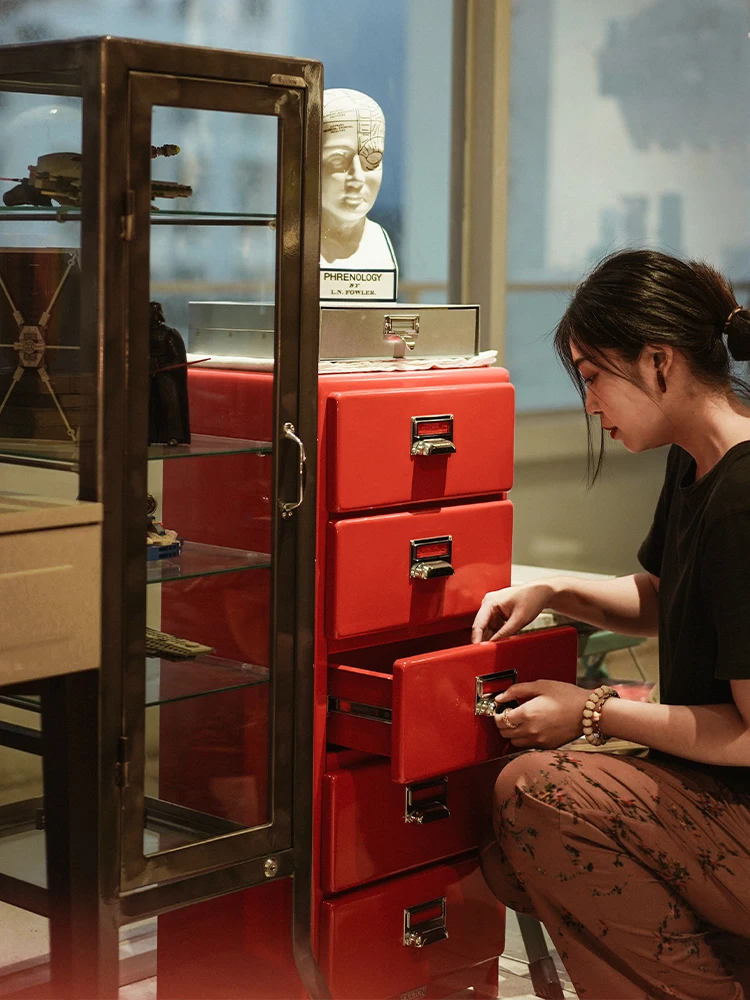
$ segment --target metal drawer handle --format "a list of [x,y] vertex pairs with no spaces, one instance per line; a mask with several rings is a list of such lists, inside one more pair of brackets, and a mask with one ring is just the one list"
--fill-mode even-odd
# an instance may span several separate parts
[[[445,940],[449,936],[446,927],[446,897],[444,896],[413,907],[404,909],[403,946],[421,948]],[[434,913],[439,907],[439,913]],[[421,914],[423,919],[419,920]]]
[[445,439],[436,438],[417,441],[412,445],[411,452],[412,456],[425,456],[455,453],[456,449],[455,445],[452,441]]
[[416,563],[410,568],[410,577],[413,579],[428,579],[453,575],[455,571],[451,564],[443,560],[433,560]]
[[456,447],[453,441],[453,434],[454,418],[453,414],[438,414],[440,415],[420,416],[412,417],[411,456],[423,456],[451,454],[456,452]]
[[306,481],[306,457],[303,443],[296,434],[294,425],[287,421],[283,426],[283,433],[286,438],[292,441],[298,446],[299,452],[299,461],[297,479],[297,500],[293,503],[281,501],[279,503],[282,518],[287,519],[291,518],[293,513],[303,503]]
[[[475,716],[495,716],[495,696],[517,682],[517,672],[514,668],[500,672],[476,676],[476,693]],[[485,691],[485,684],[492,685],[492,691]],[[507,703],[507,707],[516,707],[517,703]],[[502,681],[507,683],[497,684]]]
[[[414,783],[406,786],[406,798],[404,819],[407,824],[425,824],[450,818],[450,811],[447,804],[448,777],[441,778]],[[431,795],[428,790],[434,790]]]
[[453,575],[455,571],[451,563],[452,553],[452,536],[440,536],[436,537],[414,540],[410,541],[411,552],[410,569],[410,578],[424,580]]
[[419,335],[419,314],[400,314],[396,315],[384,315],[383,337],[386,342],[394,345],[394,358],[404,357],[407,349],[413,351],[416,346],[416,340]]

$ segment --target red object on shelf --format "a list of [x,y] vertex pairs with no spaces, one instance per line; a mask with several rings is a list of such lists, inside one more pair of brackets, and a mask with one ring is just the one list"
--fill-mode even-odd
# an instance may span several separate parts
[[[371,887],[324,900],[321,910],[320,947],[319,964],[335,1000],[361,1000],[400,996],[460,969],[467,970],[501,954],[504,948],[504,909],[487,888],[475,858],[444,865],[433,865],[422,871],[378,883]],[[438,927],[437,939],[418,947],[404,944],[405,921],[408,910],[413,928],[432,920]],[[448,936],[439,940],[439,925],[442,921]],[[444,921],[440,914],[443,897],[445,901]]]
[[337,744],[391,757],[393,781],[401,783],[419,780],[502,756],[511,746],[498,732],[492,717],[475,714],[479,696],[498,694],[513,683],[545,678],[574,682],[577,656],[577,633],[574,628],[564,627],[526,633],[496,642],[445,648],[396,660],[388,673],[377,670],[383,655],[366,651],[341,655],[342,662],[329,665],[329,704],[328,739]]

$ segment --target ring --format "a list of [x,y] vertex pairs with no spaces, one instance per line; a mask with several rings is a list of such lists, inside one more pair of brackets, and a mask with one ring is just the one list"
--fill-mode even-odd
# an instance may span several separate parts
[[505,726],[509,728],[518,728],[519,723],[514,723],[509,720],[509,713],[513,710],[509,707],[504,709],[502,713],[500,714],[500,718]]

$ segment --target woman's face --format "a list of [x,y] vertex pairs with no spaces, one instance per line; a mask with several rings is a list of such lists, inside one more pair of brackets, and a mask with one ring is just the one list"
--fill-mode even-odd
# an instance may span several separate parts
[[[588,357],[571,344],[572,358],[586,385],[586,412],[600,417],[603,429],[609,432],[612,439],[621,441],[628,451],[640,452],[671,443],[673,429],[659,397],[653,357],[645,350],[640,360],[631,366],[622,363],[612,354],[611,360],[613,368],[622,368],[623,376],[602,368],[593,357]],[[630,380],[631,371],[633,378],[641,376],[642,386]],[[608,363],[610,352],[602,353]]]
[[382,158],[373,169],[368,163],[360,148],[360,137],[355,124],[347,124],[339,130],[324,135],[322,153],[322,209],[339,225],[350,226],[366,216],[374,203],[382,182]]

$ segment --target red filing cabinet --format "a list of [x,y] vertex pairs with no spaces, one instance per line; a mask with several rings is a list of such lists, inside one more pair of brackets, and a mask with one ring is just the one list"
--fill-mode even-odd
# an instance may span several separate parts
[[[469,627],[485,592],[510,583],[512,525],[513,389],[503,368],[473,368],[396,373],[320,375],[319,390],[315,671],[314,824],[314,917],[319,963],[334,998],[440,995],[471,987],[496,996],[497,958],[504,946],[504,910],[482,882],[475,851],[487,828],[492,788],[507,747],[490,716],[493,696],[515,681],[544,677],[574,681],[578,641],[572,628],[524,634],[496,644],[471,645]],[[271,379],[264,373],[196,370],[190,372],[191,423],[201,432],[265,439]],[[263,464],[228,455],[210,494],[191,495],[190,512],[176,501],[192,485],[183,479],[185,463],[165,463],[164,512],[194,519],[185,532],[222,545],[222,524],[231,519],[242,521],[264,483]],[[239,602],[228,587],[212,624],[254,662],[266,664],[263,637],[255,634],[252,593]],[[160,917],[164,944],[185,939],[186,910]],[[200,783],[200,766],[187,778],[173,761],[170,780]],[[254,932],[237,929],[238,947],[247,960]],[[257,548],[266,527],[255,519],[246,544]],[[176,630],[188,612],[175,605],[164,618]],[[283,975],[275,986],[265,977],[262,996],[284,995]],[[215,400],[231,398],[236,427],[226,427],[226,412]],[[212,902],[212,913],[236,906],[230,897]],[[234,918],[251,928],[250,902]],[[280,902],[267,910],[271,923],[286,911]],[[265,901],[275,889],[283,897],[283,884],[262,886]],[[278,938],[288,939],[289,927],[278,923]],[[248,462],[247,475],[238,475],[239,461]],[[263,712],[257,696],[248,710]],[[256,996],[250,976],[245,996]]]

